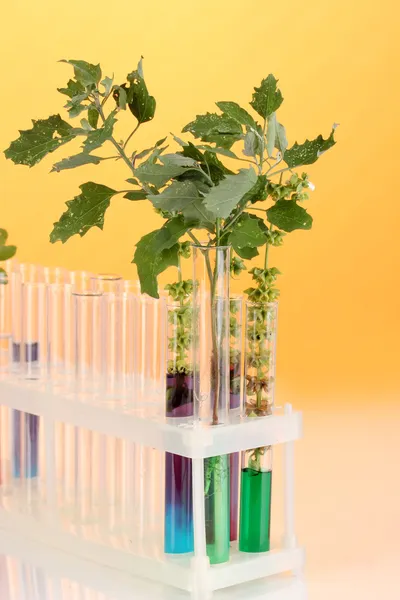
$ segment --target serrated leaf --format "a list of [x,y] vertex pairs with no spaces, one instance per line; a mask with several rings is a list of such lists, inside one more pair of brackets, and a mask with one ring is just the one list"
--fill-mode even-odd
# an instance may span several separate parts
[[92,182],[88,182],[80,186],[81,193],[72,200],[66,202],[68,209],[54,225],[50,238],[51,243],[58,241],[64,243],[73,235],[78,234],[82,237],[93,227],[97,227],[102,230],[104,225],[104,221],[105,213],[110,204],[111,198],[118,192],[106,186]]
[[186,167],[174,164],[157,164],[150,161],[151,158],[140,165],[135,171],[135,176],[139,179],[141,183],[149,183],[156,186],[156,188],[161,188],[171,179],[175,178],[185,173],[189,169],[193,169],[193,167]]
[[325,140],[321,134],[315,140],[307,140],[302,144],[300,145],[296,143],[285,152],[284,159],[286,163],[291,169],[299,166],[312,164],[317,161],[320,155],[335,145],[334,134],[334,128],[333,128],[328,138]]
[[276,122],[276,129],[275,148],[279,150],[283,156],[285,153],[288,145],[288,141],[286,135],[286,131],[284,126],[278,122]]
[[150,194],[147,196],[155,208],[164,210],[170,212],[178,212],[185,208],[189,204],[194,202],[199,196],[196,186],[190,181],[175,181],[161,193],[156,195]]
[[269,222],[285,232],[291,232],[298,229],[305,229],[303,230],[311,229],[312,225],[312,218],[305,209],[298,205],[295,200],[278,200],[272,207],[267,210],[267,215]]
[[82,102],[86,100],[88,96],[87,92],[74,97],[64,105],[69,114],[69,118],[74,118],[78,116],[84,111],[88,109],[88,104],[82,104]]
[[71,140],[76,136],[75,130],[57,114],[50,117],[44,120],[32,121],[33,127],[29,130],[20,130],[20,137],[13,141],[4,153],[6,157],[10,159],[16,164],[22,164],[31,167],[40,162],[45,156]]
[[268,123],[266,139],[267,139],[267,151],[268,157],[272,157],[275,146],[276,140],[276,128],[277,122],[276,118],[276,114],[274,111],[267,119]]
[[[245,258],[249,255],[248,249],[253,249],[266,243],[267,239],[265,232],[265,226],[262,220],[258,217],[244,212],[236,222],[229,236],[229,243],[240,257]],[[245,250],[245,256],[241,253]],[[254,250],[252,250],[251,254],[254,254]]]
[[103,158],[84,153],[81,153],[76,155],[66,158],[54,164],[51,172],[59,172],[63,170],[70,169],[80,166],[91,164],[99,164]]
[[143,75],[142,61],[139,61],[138,68],[127,76],[128,81],[130,84],[129,89],[127,89],[127,101],[131,112],[137,119],[139,123],[147,122],[153,119],[156,108],[156,101],[154,97],[149,94]]
[[129,192],[124,195],[124,199],[125,198],[131,201],[136,201],[143,200],[147,198],[147,195],[145,191],[141,190],[135,190]]
[[186,125],[181,132],[190,132],[195,138],[199,138],[203,141],[211,143],[216,143],[217,146],[228,149],[237,141],[242,137],[242,127],[236,120],[231,118],[226,115],[218,115],[214,113],[207,113],[204,115],[197,115],[195,120]]
[[138,242],[134,258],[132,262],[136,264],[141,285],[141,292],[146,293],[153,297],[158,298],[157,277],[160,273],[170,266],[177,266],[178,262],[178,257],[177,252],[179,247],[177,243],[182,236],[186,233],[189,228],[182,216],[177,216],[166,222],[161,229],[152,232],[146,235]]
[[92,128],[97,129],[99,114],[96,108],[89,108],[88,113],[88,121]]
[[77,81],[70,79],[67,84],[67,88],[57,88],[57,92],[58,91],[62,94],[66,95],[70,98],[72,98],[81,94],[84,93],[85,90],[83,85]]
[[259,128],[253,117],[243,108],[238,104],[234,102],[224,101],[216,102],[216,104],[220,109],[224,113],[229,117],[233,119],[239,123],[239,124],[244,125],[256,130]]
[[68,60],[64,59],[59,62],[63,62],[73,66],[74,70],[75,79],[85,87],[89,86],[92,84],[96,84],[100,81],[101,77],[101,70],[100,65],[94,65],[82,60]]
[[218,218],[227,218],[243,197],[254,185],[257,180],[257,176],[253,168],[241,169],[237,175],[227,175],[225,179],[217,186],[211,189],[210,193],[206,197],[204,201],[206,208]]
[[107,118],[101,128],[92,131],[88,133],[87,137],[83,144],[84,152],[90,153],[90,152],[99,147],[112,136],[113,130],[114,125],[117,120],[115,117],[115,111],[112,111]]
[[257,113],[265,119],[279,108],[283,101],[282,95],[279,89],[277,89],[277,84],[278,80],[270,73],[267,78],[263,79],[259,88],[255,87],[253,95],[250,104]]

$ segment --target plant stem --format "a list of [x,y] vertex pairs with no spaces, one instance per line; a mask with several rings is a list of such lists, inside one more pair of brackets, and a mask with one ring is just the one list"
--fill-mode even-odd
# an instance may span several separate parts
[[290,171],[293,170],[289,167],[287,167],[271,173],[270,171],[275,167],[273,167],[267,171],[267,175],[269,175],[269,177],[272,177],[278,174],[283,173],[287,171]]
[[124,150],[132,137],[136,132],[140,126],[141,124],[139,121],[136,126],[126,140],[122,147]]
[[270,244],[266,243],[265,248],[264,269],[265,270],[266,270],[268,266],[268,257],[269,245]]

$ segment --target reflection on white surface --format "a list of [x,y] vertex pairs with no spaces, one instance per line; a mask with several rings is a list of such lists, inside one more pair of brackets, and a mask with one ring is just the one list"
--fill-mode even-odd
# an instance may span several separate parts
[[[172,600],[190,600],[190,594],[175,589],[133,578],[121,571],[113,570],[37,544],[28,540],[19,540],[4,531],[0,531],[0,600],[7,600]],[[307,600],[305,584],[299,579],[291,577],[273,577],[266,579],[215,592],[211,600]],[[2,553],[6,546],[10,554]]]

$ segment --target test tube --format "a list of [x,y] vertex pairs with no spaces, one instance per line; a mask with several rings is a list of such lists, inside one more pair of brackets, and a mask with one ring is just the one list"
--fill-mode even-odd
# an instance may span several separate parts
[[102,348],[103,352],[103,370],[104,383],[103,387],[107,396],[122,398],[132,387],[134,360],[134,296],[129,293],[112,293],[103,294],[103,312],[104,336]]
[[45,378],[47,374],[47,362],[48,308],[48,300],[46,286],[44,283],[39,283],[23,282],[21,287],[22,291],[21,306],[21,343],[18,349],[14,347],[15,354],[19,354],[18,358],[22,366],[22,374],[27,379],[35,380]]
[[123,291],[124,287],[124,282],[122,276],[117,274],[107,273],[93,275],[92,279],[93,289],[99,292],[106,293],[119,293]]
[[64,284],[68,282],[68,273],[66,269],[62,267],[43,267],[43,276],[45,284],[60,284],[58,285]]
[[72,297],[72,284],[49,284],[47,289],[48,301],[48,372],[52,386],[57,386],[65,382],[67,376],[71,374],[73,363],[72,315],[73,311]]
[[94,276],[93,273],[86,271],[81,271],[71,271],[67,272],[67,282],[71,284],[74,292],[79,292],[94,291],[94,285],[93,280]]
[[12,331],[12,287],[10,277],[6,272],[0,272],[0,373],[9,372],[11,365]]
[[102,344],[103,340],[102,325],[102,293],[97,291],[82,291],[84,292],[72,291],[74,312],[73,335],[74,369],[75,373],[75,392],[82,393],[98,391],[101,381],[102,359]]

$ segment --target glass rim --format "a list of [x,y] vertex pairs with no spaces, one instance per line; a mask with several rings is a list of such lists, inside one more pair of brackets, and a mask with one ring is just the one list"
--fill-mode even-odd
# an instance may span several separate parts
[[101,292],[94,290],[83,290],[81,291],[77,290],[73,290],[72,293],[73,296],[82,297],[100,297],[104,296],[103,292]]
[[209,246],[205,241],[204,243],[196,244],[195,243],[191,244],[191,247],[194,248],[202,249],[217,250],[224,250],[228,249],[232,247],[231,245]]
[[93,274],[91,275],[91,279],[93,279],[103,281],[122,281],[123,277],[120,275],[112,273],[101,273],[97,274]]
[[270,302],[255,302],[250,300],[246,300],[245,302],[246,306],[253,307],[266,307],[273,308],[278,307],[278,302],[277,300]]

